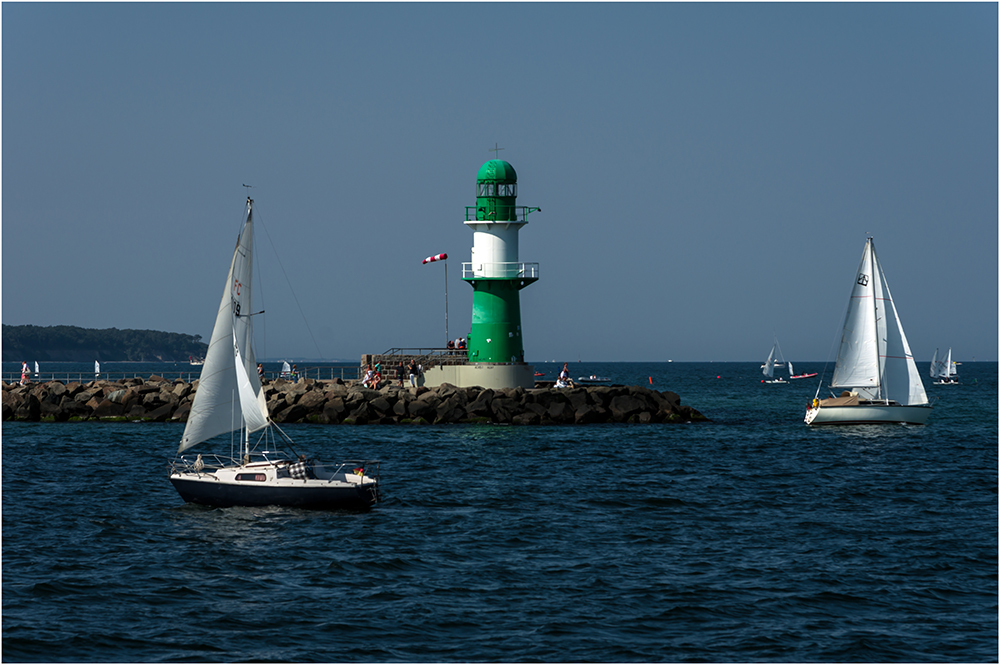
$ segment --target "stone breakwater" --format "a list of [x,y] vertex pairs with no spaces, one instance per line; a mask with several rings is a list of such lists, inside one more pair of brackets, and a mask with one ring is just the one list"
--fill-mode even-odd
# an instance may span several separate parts
[[[280,379],[264,384],[269,413],[276,423],[380,424],[502,423],[515,425],[617,423],[678,423],[708,420],[693,408],[682,405],[678,394],[635,386],[603,386],[570,388],[507,389],[459,388],[446,383],[434,388],[385,386],[377,391],[336,379],[329,381],[306,379],[294,383]],[[85,383],[53,381],[23,386],[3,383],[2,420],[49,421],[115,421],[186,422],[199,381],[190,383],[153,376],[113,381],[98,380]]]

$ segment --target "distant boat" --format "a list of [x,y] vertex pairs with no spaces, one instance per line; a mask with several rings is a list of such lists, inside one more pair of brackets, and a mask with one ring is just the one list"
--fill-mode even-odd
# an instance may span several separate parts
[[34,361],[34,372],[37,376],[38,375],[40,371],[39,369],[39,365],[37,361]]
[[100,365],[98,361],[95,361],[94,366],[95,376],[99,376],[100,372]]
[[938,380],[933,382],[936,385],[956,385],[959,383],[957,379],[957,364],[952,361],[952,357],[951,348],[949,348],[946,357],[940,361],[937,360],[938,350],[936,349],[931,362],[930,376]]
[[868,238],[854,282],[843,327],[837,360],[830,387],[838,395],[828,399],[814,399],[807,409],[805,423],[810,425],[831,424],[901,423],[925,424],[931,409],[884,275],[875,252],[873,239]]
[[595,375],[591,375],[587,377],[578,377],[577,382],[584,384],[599,384],[610,383],[611,379],[607,377],[600,377]]
[[190,365],[197,366],[203,365],[204,363],[204,359],[196,359],[191,356],[189,356],[189,361]]
[[[248,197],[245,220],[237,242],[199,383],[178,451],[169,474],[169,479],[184,501],[216,507],[277,505],[304,508],[366,508],[377,502],[379,485],[378,461],[345,461],[333,465],[295,454],[290,438],[271,421],[258,375],[252,343],[251,259],[252,253],[253,201]],[[198,455],[193,459],[182,452],[216,437],[220,437],[220,444],[229,454]],[[234,452],[228,433],[240,432]]]
[[[782,377],[774,378],[774,371],[776,367],[785,367],[785,362],[780,349],[776,336],[773,345],[766,362],[762,365],[764,375],[766,378],[761,380],[762,383],[773,384],[788,384]],[[789,362],[789,372],[791,372],[791,365]],[[778,355],[775,355],[776,351]]]

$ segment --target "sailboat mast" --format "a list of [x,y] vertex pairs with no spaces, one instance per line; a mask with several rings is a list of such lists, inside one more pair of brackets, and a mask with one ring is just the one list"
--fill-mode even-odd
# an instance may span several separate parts
[[[252,269],[249,269],[247,276],[247,308],[246,312],[248,325],[247,338],[248,345],[247,352],[250,353],[249,344],[249,340],[252,339],[252,330],[248,327],[252,324],[252,319],[249,315],[252,311],[252,299],[253,291],[250,287],[250,278],[252,278]],[[250,463],[250,446],[249,439],[250,429],[247,425],[244,416],[244,463]],[[244,228],[251,227],[253,214],[253,201],[248,195],[247,202],[247,218]],[[248,266],[252,261],[253,247],[248,245]],[[242,358],[237,355],[237,362],[243,362]],[[240,314],[236,313],[237,318]]]
[[877,282],[880,272],[878,268],[876,256],[874,248],[873,238],[869,238],[868,243],[872,285],[872,299],[874,315],[875,329],[875,338],[877,372],[876,374],[878,383],[877,387],[878,391],[878,398],[881,399],[883,394],[884,362],[884,353],[880,344],[878,323],[879,319],[878,294],[881,290],[881,282]]

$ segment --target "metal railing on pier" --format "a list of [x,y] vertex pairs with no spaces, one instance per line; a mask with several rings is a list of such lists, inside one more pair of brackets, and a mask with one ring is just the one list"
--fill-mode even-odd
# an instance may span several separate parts
[[[50,381],[57,381],[67,384],[74,381],[83,384],[96,380],[113,382],[136,378],[146,380],[155,375],[169,381],[181,380],[187,383],[191,383],[199,378],[201,370],[199,366],[195,369],[178,371],[139,372],[133,371],[71,372],[46,372],[32,373],[29,378],[29,383],[44,383]],[[319,380],[333,380],[338,378],[344,381],[357,381],[360,377],[358,365],[346,365],[305,367],[297,370],[298,378],[309,378]],[[22,378],[20,372],[3,372],[0,377],[6,384],[18,384]],[[262,377],[266,380],[284,378],[281,371],[265,371]]]

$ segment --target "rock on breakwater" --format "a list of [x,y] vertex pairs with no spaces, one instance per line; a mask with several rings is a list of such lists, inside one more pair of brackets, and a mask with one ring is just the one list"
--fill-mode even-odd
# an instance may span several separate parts
[[[477,387],[461,388],[446,383],[433,388],[385,386],[378,391],[337,379],[326,381],[308,379],[292,382],[279,379],[263,385],[270,415],[276,423],[365,424],[408,424],[497,423],[521,425],[616,423],[677,423],[709,420],[693,408],[681,404],[678,394],[635,386],[600,386],[566,389],[544,388],[485,389]],[[53,381],[28,385],[3,384],[2,419],[59,422],[96,420],[186,422],[199,381],[168,380],[154,375],[147,379],[135,378],[118,381],[97,380],[85,383]]]

